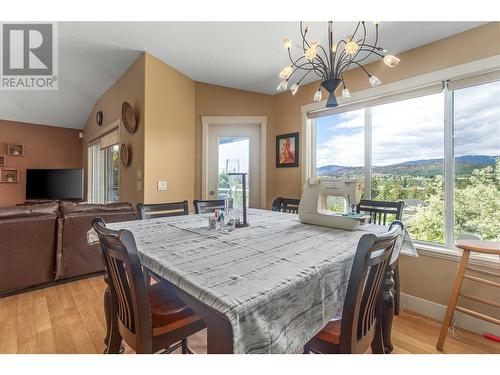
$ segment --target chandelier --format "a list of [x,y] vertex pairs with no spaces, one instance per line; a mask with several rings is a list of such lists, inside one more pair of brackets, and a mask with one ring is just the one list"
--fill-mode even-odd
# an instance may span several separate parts
[[358,22],[353,34],[335,44],[333,33],[333,21],[328,21],[328,50],[316,42],[307,40],[308,26],[302,27],[304,23],[300,22],[300,29],[302,44],[296,46],[303,51],[295,60],[292,56],[292,43],[288,38],[282,42],[287,51],[291,64],[282,69],[278,76],[282,79],[277,88],[278,91],[286,91],[291,77],[297,77],[297,81],[290,86],[290,90],[293,96],[297,93],[301,83],[311,72],[320,77],[320,86],[314,95],[314,101],[319,102],[322,98],[321,87],[325,88],[329,93],[326,107],[334,107],[338,105],[335,95],[336,89],[342,85],[342,98],[350,98],[350,92],[344,80],[343,73],[353,67],[359,67],[367,74],[370,85],[374,87],[382,83],[379,78],[369,73],[361,64],[370,56],[375,55],[383,59],[384,63],[390,67],[395,67],[401,60],[395,56],[387,54],[387,50],[378,45],[379,29],[379,22],[372,22],[375,29],[375,39],[373,45],[366,40],[367,32],[367,27],[364,21]]

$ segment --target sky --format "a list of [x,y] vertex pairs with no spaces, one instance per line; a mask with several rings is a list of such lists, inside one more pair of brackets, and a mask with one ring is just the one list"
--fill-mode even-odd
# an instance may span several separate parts
[[[372,161],[375,166],[389,165],[411,160],[428,159],[442,159],[444,154],[444,96],[443,93],[372,107],[372,142],[373,146]],[[491,83],[455,91],[455,155],[486,155],[495,156],[500,155],[500,82]],[[317,166],[333,165],[348,166],[364,166],[364,109],[325,117],[317,119]]]
[[249,160],[249,138],[241,140],[240,138],[234,138],[239,140],[235,142],[232,142],[219,144],[219,171],[226,171],[226,159],[235,159],[239,160],[240,169],[239,172],[248,172]]

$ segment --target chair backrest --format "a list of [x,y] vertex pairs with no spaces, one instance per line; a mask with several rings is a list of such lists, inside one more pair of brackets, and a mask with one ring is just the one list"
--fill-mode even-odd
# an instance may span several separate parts
[[458,240],[481,240],[481,237],[475,234],[466,232],[464,233],[463,233],[458,236]]
[[363,353],[371,344],[375,335],[376,311],[380,311],[380,306],[376,306],[381,302],[381,294],[391,258],[397,239],[403,229],[403,224],[399,221],[394,221],[391,225],[389,231],[380,235],[370,234],[365,234],[360,238],[352,267],[342,314],[340,344],[340,353]]
[[195,213],[198,214],[209,213],[213,212],[217,209],[221,209],[225,208],[225,201],[223,200],[194,200],[193,203],[195,209]]
[[131,232],[126,230],[114,231],[106,228],[103,218],[97,218],[92,221],[92,226],[98,235],[108,275],[110,288],[116,308],[120,333],[125,337],[135,339],[136,345],[136,352],[151,352],[152,344],[152,327],[148,293],[143,272],[134,237]]
[[396,202],[386,201],[361,200],[357,207],[357,213],[365,213],[370,215],[370,219],[369,222],[373,224],[387,225],[388,215],[393,215],[395,220],[402,220],[402,217],[404,205],[404,201],[394,201]]
[[272,208],[273,211],[292,213],[298,214],[298,207],[300,203],[300,199],[286,198],[282,197],[278,197],[273,201]]
[[187,200],[180,202],[176,202],[156,204],[145,204],[141,203],[137,204],[137,214],[139,218],[143,220],[157,218],[187,215],[189,214],[188,207],[188,201]]

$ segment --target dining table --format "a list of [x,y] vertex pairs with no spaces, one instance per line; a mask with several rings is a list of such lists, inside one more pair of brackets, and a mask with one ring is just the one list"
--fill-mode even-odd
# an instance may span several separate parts
[[[301,353],[305,344],[321,330],[332,317],[341,314],[353,261],[360,238],[367,233],[382,233],[388,230],[387,225],[363,224],[353,231],[301,223],[297,214],[255,209],[248,209],[249,226],[226,232],[209,229],[208,218],[211,214],[187,215],[147,220],[138,220],[106,224],[109,229],[130,231],[134,236],[142,265],[160,282],[165,283],[207,324],[207,353]],[[394,307],[392,271],[388,271],[383,296],[384,316],[380,324],[384,341],[381,353],[393,351],[390,336]],[[105,353],[116,353],[120,350],[121,338],[117,328],[115,308],[108,286],[105,296],[107,331]],[[397,241],[392,257],[394,262],[400,254],[418,256],[407,230],[403,232]],[[92,229],[87,236],[90,243],[99,241]]]

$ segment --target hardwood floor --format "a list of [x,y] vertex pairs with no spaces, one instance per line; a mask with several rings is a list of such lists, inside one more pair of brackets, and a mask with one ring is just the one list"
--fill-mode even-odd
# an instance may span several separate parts
[[[105,284],[102,277],[95,277],[0,299],[0,353],[102,353],[104,347],[105,323],[102,298]],[[440,323],[432,319],[410,312],[403,311],[395,320],[393,330],[394,353],[439,353],[435,347],[439,333]],[[500,344],[484,339],[481,335],[461,330],[464,336],[460,341],[449,335],[445,344],[445,353],[500,353]],[[197,353],[206,353],[206,331],[189,337],[189,347]],[[128,347],[126,353],[132,352]]]

